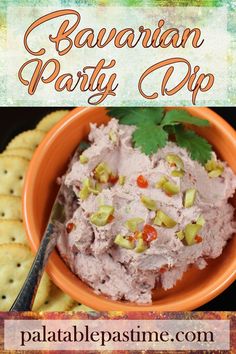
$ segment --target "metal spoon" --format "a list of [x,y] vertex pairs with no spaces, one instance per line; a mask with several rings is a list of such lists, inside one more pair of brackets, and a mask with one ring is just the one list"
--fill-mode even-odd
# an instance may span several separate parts
[[31,268],[22,288],[15,301],[9,311],[31,311],[36,293],[46,264],[50,255],[54,249],[56,245],[57,237],[57,233],[55,233],[55,222],[65,223],[65,218],[64,207],[59,201],[59,196],[61,192],[61,187],[58,192],[56,200],[54,203],[48,223],[39,248]]
[[[48,223],[35,258],[28,275],[19,294],[10,309],[10,311],[31,311],[37,290],[44,270],[46,264],[50,255],[54,249],[56,245],[58,232],[55,232],[56,226],[58,223],[65,224],[66,218],[63,200],[61,200],[62,190],[64,187],[62,183],[58,192],[54,203],[51,212]],[[70,166],[72,165],[73,161],[77,160],[79,156],[88,146],[88,144],[82,141],[78,148],[75,152],[71,161]]]

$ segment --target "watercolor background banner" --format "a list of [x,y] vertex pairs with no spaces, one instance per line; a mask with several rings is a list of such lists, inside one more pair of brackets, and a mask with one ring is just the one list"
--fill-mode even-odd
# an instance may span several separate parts
[[[231,330],[230,333],[230,350],[224,351],[224,353],[235,353],[236,347],[236,320],[235,313],[231,312],[165,312],[161,313],[147,312],[129,312],[131,313],[118,312],[100,313],[92,311],[88,313],[50,313],[38,314],[30,312],[28,313],[0,313],[0,347],[1,353],[6,353],[10,351],[4,351],[4,321],[7,320],[48,320],[70,320],[74,321],[85,320],[115,320],[119,321],[126,320],[132,321],[133,320],[140,320],[144,323],[148,324],[148,320],[206,320],[229,321]],[[132,353],[153,353],[153,350],[140,350],[139,344],[137,342],[137,349]],[[182,353],[185,351],[173,347],[167,348],[169,353]],[[108,353],[116,353],[118,354],[125,351],[117,350],[112,350]],[[222,350],[214,350],[215,354],[222,353]],[[46,351],[37,350],[35,353],[42,353]],[[212,351],[204,350],[204,353],[212,353]],[[195,351],[188,350],[187,353],[196,352]],[[55,353],[55,351],[49,351],[46,353]],[[94,350],[93,353],[102,352]],[[157,351],[161,353],[167,351]],[[70,350],[65,352],[71,352]]]
[[[183,7],[187,2],[170,2],[168,8],[165,1],[158,2],[158,8],[155,2],[89,2],[79,3],[75,1],[58,1],[50,2],[50,8],[45,1],[38,1],[36,6],[32,6],[34,2],[24,1],[5,1],[5,5],[1,4],[0,48],[2,53],[0,59],[0,88],[2,93],[0,99],[0,106],[72,106],[93,104],[108,105],[140,105],[158,106],[175,105],[209,105],[226,106],[235,105],[235,56],[235,11],[231,2],[223,1],[188,2],[191,6]],[[61,23],[65,20],[70,20],[70,27],[75,21],[75,17],[69,15],[49,21],[32,31],[28,38],[30,47],[35,49],[46,48],[46,53],[41,56],[32,55],[25,49],[23,41],[25,32],[30,25],[40,17],[61,9],[72,9],[78,12],[81,17],[79,24],[70,36],[73,42],[79,30],[86,28],[93,28],[95,36],[103,26],[108,31],[115,27],[118,31],[124,28],[133,28],[137,39],[139,27],[150,28],[153,32],[158,26],[158,20],[165,19],[163,31],[173,28],[178,28],[180,36],[186,28],[199,28],[204,42],[199,48],[193,48],[190,38],[185,47],[174,48],[171,45],[165,48],[143,48],[141,42],[133,48],[126,46],[118,49],[112,42],[103,48],[74,47],[65,55],[60,55],[48,38],[50,35],[55,36]],[[178,85],[185,76],[187,71],[187,63],[174,63],[174,72],[164,88],[162,86],[164,76],[171,64],[154,71],[144,78],[140,87],[140,79],[147,70],[155,64],[171,58],[182,58],[190,64],[190,75],[196,71],[194,87],[198,78],[202,74],[214,74],[214,83],[209,90],[198,91],[194,100],[192,91],[187,87],[189,79],[179,91],[172,95],[165,93],[165,89],[170,90]],[[60,69],[57,77],[67,74],[71,75],[71,79],[76,88],[70,91],[64,89],[59,92],[55,88],[56,79],[46,84],[40,80],[33,94],[29,94],[29,88],[26,83],[31,80],[37,63],[32,63],[26,66],[22,72],[22,81],[18,77],[21,66],[32,59],[42,59],[42,65],[53,59],[60,63]],[[81,81],[77,83],[78,72],[83,73],[86,66],[91,66],[95,68],[101,59],[104,59],[104,66],[109,66],[114,59],[116,64],[100,72],[106,75],[106,82],[114,73],[116,77],[113,83],[112,94],[104,95],[100,94],[95,90],[81,90]],[[54,71],[52,62],[44,73],[46,78]],[[88,79],[91,80],[92,70],[87,69]],[[150,99],[157,92],[158,97]]]

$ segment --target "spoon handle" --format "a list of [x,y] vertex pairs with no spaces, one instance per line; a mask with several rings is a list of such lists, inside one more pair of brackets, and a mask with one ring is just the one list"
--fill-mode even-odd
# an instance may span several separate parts
[[[46,264],[49,257],[56,245],[57,240],[58,232],[55,232],[58,226],[58,223],[62,225],[66,222],[66,213],[64,207],[64,202],[60,199],[64,194],[64,186],[65,185],[61,184],[54,202],[50,215],[48,223],[35,258],[32,264],[31,268],[22,288],[19,294],[10,309],[11,312],[15,311],[31,311],[36,293]],[[71,160],[74,161],[82,152],[88,145],[79,146],[79,147],[75,152]],[[68,189],[67,193],[71,192],[73,196],[74,194],[73,189]]]
[[38,288],[39,283],[41,279],[45,265],[51,253],[55,246],[56,238],[52,237],[54,228],[54,225],[51,223],[49,223],[46,230],[35,258],[28,275],[21,290],[11,308],[10,309],[11,312],[16,311],[31,311],[36,293]]

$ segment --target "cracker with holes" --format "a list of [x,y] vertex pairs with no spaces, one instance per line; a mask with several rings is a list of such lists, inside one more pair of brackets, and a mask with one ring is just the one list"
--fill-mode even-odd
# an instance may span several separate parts
[[19,243],[27,245],[28,243],[25,230],[22,222],[15,220],[0,220],[0,244],[9,243]]
[[40,312],[62,311],[66,311],[70,309],[75,303],[75,301],[69,296],[61,291],[56,285],[52,284],[51,289],[49,295],[43,305],[36,310]]
[[34,152],[32,149],[24,148],[11,148],[13,149],[8,149],[4,151],[3,151],[2,155],[5,156],[16,156],[25,158],[29,160],[31,160],[32,157]]
[[36,129],[37,130],[30,130],[22,133],[18,135],[14,138],[10,142],[7,147],[7,149],[24,148],[35,150],[45,136],[45,132],[41,131]]
[[22,219],[22,214],[21,199],[20,197],[12,196],[0,195],[0,220],[8,219],[19,220],[21,221]]
[[47,132],[60,120],[70,111],[68,110],[58,110],[47,115],[40,121],[36,127],[36,129],[38,129]]
[[21,196],[22,192],[24,178],[28,167],[29,161],[25,158],[14,156],[0,156],[0,194],[8,195]]
[[[16,244],[6,244],[0,245],[0,311],[8,311],[13,303],[19,292],[27,276],[32,263],[34,258],[30,250],[27,246],[15,243]],[[45,302],[50,291],[50,281],[46,273],[43,276],[38,289],[34,304],[33,309],[39,307]]]

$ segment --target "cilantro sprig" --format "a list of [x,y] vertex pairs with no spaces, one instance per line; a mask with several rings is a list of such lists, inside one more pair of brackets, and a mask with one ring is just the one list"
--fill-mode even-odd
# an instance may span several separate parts
[[161,148],[165,146],[168,138],[168,134],[161,126],[152,124],[146,124],[146,125],[142,127],[140,126],[134,131],[133,136],[133,140],[135,147],[140,147],[142,151],[143,152],[148,155],[150,155],[154,153],[159,149],[157,148]]
[[192,130],[186,129],[186,124],[202,127],[210,126],[208,120],[202,119],[192,116],[186,110],[173,110],[165,112],[163,108],[157,107],[111,107],[107,109],[109,116],[119,119],[121,124],[130,125],[135,125],[136,129],[133,134],[132,139],[134,146],[141,149],[143,153],[150,155],[158,151],[158,149],[164,147],[170,139],[170,137],[174,139],[177,145],[187,149],[192,159],[204,164],[211,158],[212,147],[206,140],[198,135]]

